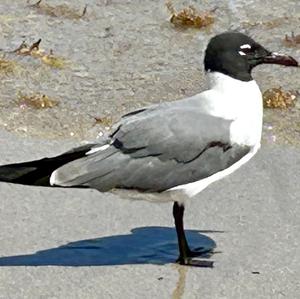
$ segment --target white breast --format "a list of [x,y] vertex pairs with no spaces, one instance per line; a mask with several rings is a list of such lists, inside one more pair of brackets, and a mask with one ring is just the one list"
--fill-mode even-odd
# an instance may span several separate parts
[[201,110],[211,115],[224,118],[232,121],[230,129],[230,138],[232,143],[251,146],[252,148],[250,152],[230,167],[211,176],[195,182],[174,187],[168,190],[171,191],[180,190],[190,197],[195,195],[212,183],[232,173],[252,158],[260,147],[260,143],[262,127],[263,106],[262,105],[262,96],[258,86],[254,80],[247,82],[237,80],[220,73],[210,73],[208,75],[210,82],[210,89],[200,95],[202,101]]
[[241,81],[220,73],[209,73],[208,76],[211,89],[205,92],[205,102],[204,104],[206,112],[212,115],[232,120],[232,122],[230,134],[232,143],[243,144],[252,146],[256,146],[260,143],[262,127],[263,108],[262,103],[262,95],[258,86],[254,80],[247,82]]

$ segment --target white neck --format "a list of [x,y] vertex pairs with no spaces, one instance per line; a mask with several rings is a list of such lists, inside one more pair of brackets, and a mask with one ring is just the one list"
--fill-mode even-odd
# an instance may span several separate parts
[[206,75],[207,82],[210,89],[218,89],[227,90],[232,88],[236,89],[236,88],[240,89],[238,90],[246,88],[249,89],[249,86],[254,86],[255,84],[255,89],[257,88],[257,84],[256,84],[255,80],[247,81],[242,81],[231,77],[222,73],[216,72],[207,72]]
[[[209,104],[210,113],[216,116],[233,120],[232,127],[232,138],[238,143],[240,143],[252,145],[260,142],[262,126],[263,107],[262,106],[262,96],[259,88],[255,80],[249,81],[248,82],[235,79],[229,76],[216,72],[207,73],[208,83],[210,88],[207,92]],[[244,135],[247,131],[249,136]]]

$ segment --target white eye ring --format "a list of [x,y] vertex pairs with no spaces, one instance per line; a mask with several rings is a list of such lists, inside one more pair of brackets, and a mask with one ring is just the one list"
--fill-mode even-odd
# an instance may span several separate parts
[[251,49],[251,46],[249,44],[245,44],[241,46],[240,45],[240,49]]
[[245,56],[246,54],[242,51],[238,51],[238,52],[241,56]]

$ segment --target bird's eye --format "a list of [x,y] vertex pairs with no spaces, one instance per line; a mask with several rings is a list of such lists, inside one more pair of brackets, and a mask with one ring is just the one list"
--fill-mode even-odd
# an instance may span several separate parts
[[240,49],[243,50],[248,50],[248,51],[252,49],[251,45],[247,44],[244,44],[240,46]]
[[245,44],[240,46],[240,50],[237,52],[242,56],[244,56],[248,54],[249,53],[253,52],[253,51],[252,47],[248,44]]

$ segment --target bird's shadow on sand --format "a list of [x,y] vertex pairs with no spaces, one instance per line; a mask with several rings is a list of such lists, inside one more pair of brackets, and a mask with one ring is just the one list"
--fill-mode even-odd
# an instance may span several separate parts
[[[74,266],[103,266],[133,264],[156,264],[160,265],[174,262],[178,255],[176,232],[174,228],[164,227],[141,227],[131,230],[131,234],[110,236],[93,239],[75,241],[59,247],[42,250],[32,254],[0,257],[0,266]],[[216,231],[185,230],[191,248],[196,248],[212,249],[216,247],[215,241],[199,232],[218,232]]]

